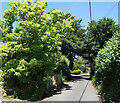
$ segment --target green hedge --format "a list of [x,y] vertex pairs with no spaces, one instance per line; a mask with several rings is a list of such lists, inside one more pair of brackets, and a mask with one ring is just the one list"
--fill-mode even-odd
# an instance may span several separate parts
[[71,74],[81,74],[83,72],[80,70],[74,70],[69,72],[73,73]]
[[120,103],[120,35],[118,34],[115,36],[114,36],[107,42],[105,47],[99,51],[95,61],[96,61],[96,65],[97,71],[96,69],[95,76],[93,77],[93,81],[96,86],[104,99],[108,101],[111,101],[116,103]]

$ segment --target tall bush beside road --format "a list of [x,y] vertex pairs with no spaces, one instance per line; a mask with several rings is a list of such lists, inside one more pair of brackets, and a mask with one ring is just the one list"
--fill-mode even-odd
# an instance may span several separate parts
[[95,75],[93,79],[94,83],[103,97],[106,99],[104,100],[110,101],[114,101],[112,102],[119,103],[120,101],[120,35],[118,34],[114,36],[106,43],[106,47],[105,45],[104,48],[99,51],[95,61],[96,62],[96,66],[97,70],[96,69]]

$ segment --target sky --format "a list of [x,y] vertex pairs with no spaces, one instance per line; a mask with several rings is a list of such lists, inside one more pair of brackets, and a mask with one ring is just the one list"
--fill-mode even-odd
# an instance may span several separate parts
[[[88,1],[90,0],[85,0],[84,2],[77,0],[79,1],[75,0],[74,1],[73,3],[73,0],[68,0],[70,1],[64,0],[65,1],[67,2],[60,2],[53,0],[52,1],[48,0],[48,5],[46,9],[46,13],[54,9],[60,10],[64,12],[65,13],[71,13],[73,17],[74,15],[75,17],[75,19],[82,19],[81,25],[85,26],[86,29],[88,25],[88,22],[90,22],[89,6],[89,2]],[[99,2],[101,1],[99,0],[96,2],[91,2],[92,12],[92,19],[98,21],[98,20],[103,18],[104,17],[108,17],[112,19],[117,23],[118,23],[118,2],[114,0],[112,1],[113,0],[106,1],[104,0],[104,2],[101,0],[103,2]],[[0,18],[3,19],[3,12],[7,9],[5,8],[10,8],[9,5],[9,0],[8,1],[0,0]],[[17,0],[10,0],[13,1],[19,1]],[[63,0],[59,0],[62,1],[63,1]],[[21,1],[23,0],[19,0]]]
[[[86,27],[87,27],[89,20],[90,22],[89,11],[89,3],[87,2],[48,2],[48,5],[46,9],[46,12],[48,12],[54,9],[61,10],[65,13],[70,13],[74,16],[75,16],[76,19],[82,19],[82,20],[81,24],[85,26]],[[102,18],[104,17],[108,17],[111,18],[116,21],[117,24],[118,22],[118,2],[91,2],[92,12],[92,19],[97,21]],[[1,12],[0,14],[1,14],[0,17],[0,18],[4,19],[1,17],[3,16],[3,12],[7,9],[5,8],[10,8],[9,6],[9,2],[2,2],[2,14]],[[12,0],[14,1],[16,0]]]

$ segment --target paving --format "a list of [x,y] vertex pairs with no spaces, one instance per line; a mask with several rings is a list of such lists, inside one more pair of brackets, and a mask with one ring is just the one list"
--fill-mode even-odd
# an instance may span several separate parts
[[79,77],[79,78],[73,81],[68,83],[68,86],[64,87],[63,89],[52,96],[48,98],[46,98],[43,100],[44,102],[47,101],[53,101],[51,102],[58,101],[68,101],[75,102],[76,100],[76,103],[80,103],[80,102],[82,103],[82,101],[91,101],[91,103],[94,101],[98,103],[101,103],[99,98],[95,89],[91,83],[88,79],[89,78],[89,74],[87,73],[88,74],[76,75],[72,75],[75,77]]

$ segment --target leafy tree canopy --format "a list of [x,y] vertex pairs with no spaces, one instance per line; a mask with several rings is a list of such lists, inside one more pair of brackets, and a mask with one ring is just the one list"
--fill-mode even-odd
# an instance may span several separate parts
[[[4,22],[2,19],[3,24],[2,27],[2,37],[3,41],[7,43],[7,45],[2,46],[3,68],[2,67],[3,73],[4,81],[4,87],[6,91],[6,93],[13,94],[14,94],[14,96],[34,96],[28,98],[32,98],[32,99],[36,97],[37,94],[37,98],[41,98],[44,94],[44,89],[40,89],[43,87],[46,88],[45,84],[49,81],[49,77],[45,77],[47,73],[52,73],[54,69],[57,65],[57,60],[61,57],[56,54],[58,54],[60,49],[61,40],[60,38],[70,34],[74,30],[72,27],[74,20],[72,17],[66,17],[68,14],[63,13],[61,10],[54,10],[52,11],[48,14],[44,14],[46,6],[47,6],[47,2],[43,3],[44,2],[36,2],[34,3],[30,1],[28,2],[23,2],[25,3],[17,2],[10,2],[11,9],[7,9],[4,13],[4,18],[5,18]],[[17,22],[17,26],[15,27],[12,25],[16,22]],[[29,95],[29,93],[33,94]],[[26,88],[26,90],[23,89]],[[42,91],[40,92],[37,91]]]
[[84,47],[83,45],[82,51],[83,52],[81,52],[84,58],[89,60],[89,61],[91,64],[91,78],[93,74],[94,76],[94,69],[95,71],[94,65],[94,63],[95,65],[94,60],[97,55],[99,50],[102,49],[106,42],[114,35],[118,32],[118,25],[116,25],[114,21],[112,19],[106,18],[102,18],[104,19],[101,19],[98,21],[97,22],[94,20],[90,22],[88,28],[87,27],[87,32],[85,36]]
[[[80,54],[81,48],[83,44],[85,33],[86,30],[82,28],[84,27],[80,24],[81,22],[81,20],[75,20],[75,18],[73,23],[72,21],[72,28],[75,30],[68,33],[71,33],[69,34],[66,33],[66,35],[60,39],[62,40],[61,51],[63,55],[67,55],[68,59],[69,57],[70,63],[69,68],[72,69],[73,67],[73,62],[76,55],[80,55],[81,53]],[[68,14],[67,17],[70,17],[71,15],[72,14]],[[73,15],[72,18],[74,18]]]
[[111,19],[107,18],[102,18],[104,19],[101,19],[98,21],[97,22],[94,20],[90,22],[88,27],[87,30],[87,34],[85,36],[85,43],[84,41],[85,45],[84,43],[83,51],[85,51],[84,56],[85,57],[88,59],[89,59],[90,62],[93,62],[95,58],[96,57],[99,50],[105,45],[106,41],[108,41],[118,30],[118,25],[114,24],[116,23]]

